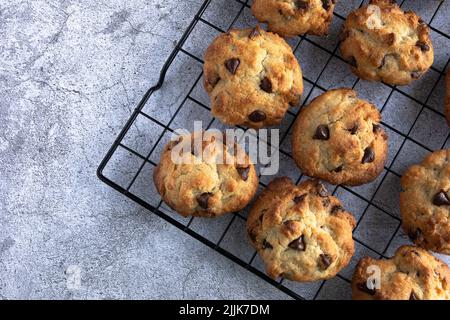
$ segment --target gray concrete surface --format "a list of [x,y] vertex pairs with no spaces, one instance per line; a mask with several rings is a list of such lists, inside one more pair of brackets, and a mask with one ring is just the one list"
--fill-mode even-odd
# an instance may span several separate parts
[[95,175],[96,167],[145,90],[155,82],[162,64],[202,1],[154,0],[27,0],[1,0],[0,5],[0,299],[167,298],[287,298],[277,290],[139,207],[100,182]]

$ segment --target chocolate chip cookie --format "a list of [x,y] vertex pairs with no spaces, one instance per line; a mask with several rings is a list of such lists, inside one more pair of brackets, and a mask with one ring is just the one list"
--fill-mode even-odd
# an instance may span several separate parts
[[352,282],[352,287],[353,299],[358,300],[450,300],[450,269],[445,263],[435,257],[425,250],[414,246],[402,246],[396,252],[394,258],[387,260],[378,260],[368,257],[362,259],[356,267]]
[[255,17],[261,22],[267,22],[269,30],[277,33],[283,36],[293,36],[307,34],[322,36],[328,34],[328,29],[333,17],[333,13],[336,0],[290,0],[286,1],[274,0],[253,0],[252,11]]
[[413,242],[422,247],[439,253],[450,254],[450,149],[435,152],[426,157],[421,164],[410,167],[403,176],[401,182],[403,191],[400,195],[400,206],[403,223],[403,228],[406,234],[408,234]]
[[387,156],[388,146],[387,135],[380,125],[381,115],[377,108],[368,102],[358,98],[356,92],[350,89],[335,89],[327,92],[316,98],[306,107],[302,109],[293,127],[292,142],[293,156],[297,165],[306,175],[325,180],[333,184],[356,185],[364,184],[373,180],[382,172]]
[[355,221],[352,215],[343,208],[339,200],[328,193],[323,184],[317,181],[309,180],[297,186],[287,177],[274,179],[262,193],[251,209],[247,222],[247,232],[252,243],[260,255],[265,264],[268,275],[273,278],[283,277],[292,280],[305,282],[331,278],[347,265],[354,253],[354,243],[352,237],[352,231],[355,226]]
[[279,36],[257,27],[253,29],[234,30],[221,35],[215,39],[206,52],[204,67],[204,85],[211,98],[212,115],[226,124],[231,126],[240,125],[256,129],[268,126],[280,124],[286,112],[290,106],[298,105],[303,89],[303,82],[301,69],[289,45]]
[[406,85],[419,78],[432,66],[434,59],[434,52],[428,26],[413,12],[404,12],[394,1],[386,0],[371,0],[370,4],[354,11],[350,14],[344,24],[340,49],[343,57],[351,66],[353,72],[362,79],[374,81],[382,81],[391,85]]
[[445,108],[445,112],[447,121],[450,127],[450,67],[447,71],[445,84],[446,88]]
[[173,209],[184,216],[194,216],[213,217],[241,210],[251,201],[257,191],[258,179],[254,166],[245,152],[237,144],[229,143],[225,139],[203,133],[198,132],[191,135],[182,136],[176,140],[170,142],[163,151],[160,162],[154,172],[154,183],[164,202]]

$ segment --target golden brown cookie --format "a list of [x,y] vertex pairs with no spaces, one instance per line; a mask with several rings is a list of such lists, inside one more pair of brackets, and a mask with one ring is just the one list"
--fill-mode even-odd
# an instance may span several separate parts
[[[236,145],[227,146],[222,139],[197,132],[191,135],[181,136],[178,140],[172,141],[166,146],[162,154],[160,162],[154,172],[154,183],[164,202],[183,216],[198,216],[213,217],[241,210],[251,201],[257,191],[258,179],[254,166],[245,152]],[[195,144],[193,141],[201,141]],[[228,159],[226,162],[220,159]],[[199,139],[193,140],[194,136]]]
[[282,277],[296,281],[313,281],[332,278],[343,268],[348,264],[354,253],[354,242],[352,238],[352,231],[356,224],[353,216],[344,209],[338,199],[330,195],[321,182],[310,180],[296,186],[288,177],[274,179],[262,193],[251,209],[247,222],[247,232],[252,243],[260,255],[265,264],[268,275],[273,278]]
[[406,85],[419,78],[432,66],[434,59],[434,52],[428,26],[413,12],[404,12],[394,1],[386,0],[371,0],[370,4],[354,11],[350,14],[344,24],[340,49],[343,57],[351,66],[353,72],[362,79],[374,81],[381,81],[393,85]]
[[225,124],[233,126],[238,125],[254,128],[259,128],[280,124],[286,112],[290,106],[298,105],[303,89],[303,82],[301,69],[289,45],[279,36],[257,27],[255,29],[233,30],[216,38],[206,51],[204,67],[204,85],[211,99],[212,114]]
[[293,36],[307,34],[322,36],[328,34],[328,29],[333,17],[333,13],[336,0],[287,0],[283,1],[279,0],[253,0],[252,11],[256,18],[261,22],[267,22],[269,30],[277,33],[283,36]]
[[406,234],[408,234],[414,243],[426,249],[445,254],[450,254],[450,149],[437,151],[427,156],[421,164],[410,167],[403,176],[401,180],[403,191],[400,195],[400,206],[403,223],[403,228]]
[[402,246],[396,252],[394,258],[387,260],[378,260],[368,257],[362,259],[356,267],[352,282],[352,287],[353,299],[358,300],[450,300],[450,269],[446,264],[429,253],[425,250],[414,246]]
[[309,176],[325,180],[333,184],[360,185],[374,180],[382,171],[387,158],[388,148],[387,136],[384,130],[380,127],[381,115],[377,108],[366,101],[357,98],[356,92],[350,89],[335,89],[327,92],[316,98],[306,107],[302,109],[294,125],[292,137],[293,158],[303,173]]
[[450,67],[447,71],[446,76],[445,87],[446,85],[445,106],[445,112],[447,121],[450,127]]

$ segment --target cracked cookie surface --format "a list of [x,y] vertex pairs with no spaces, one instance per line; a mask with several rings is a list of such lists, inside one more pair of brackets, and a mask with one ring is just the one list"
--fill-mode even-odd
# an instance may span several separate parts
[[[450,300],[450,269],[446,264],[425,250],[414,246],[401,246],[396,252],[394,257],[387,260],[378,260],[368,257],[362,259],[356,266],[352,281],[352,287],[353,299],[358,300]],[[373,280],[377,274],[376,268],[380,271],[379,278],[379,288],[373,286]]]
[[325,180],[333,184],[360,185],[372,181],[382,172],[387,156],[388,146],[387,135],[380,125],[381,115],[377,108],[366,101],[357,98],[356,92],[350,89],[335,89],[327,92],[316,98],[307,106],[302,109],[293,127],[292,139],[293,157],[297,165],[306,175]]
[[386,0],[372,0],[370,5],[365,6],[352,12],[345,21],[341,37],[341,52],[344,59],[349,62],[353,72],[362,79],[374,81],[382,81],[391,85],[406,85],[419,78],[432,66],[434,59],[434,52],[428,26],[413,12],[404,12],[394,1]]
[[403,176],[401,180],[403,191],[400,195],[400,206],[404,230],[415,244],[432,251],[446,254],[450,254],[450,149],[437,151],[427,156],[421,164],[410,167]]
[[253,0],[252,11],[257,20],[261,22],[267,23],[270,31],[275,32],[283,36],[294,36],[308,34],[321,36],[328,34],[328,29],[333,17],[333,13],[336,0]]
[[[258,178],[254,166],[243,149],[236,145],[223,143],[224,139],[197,132],[190,135],[186,135],[166,145],[162,154],[160,162],[154,172],[154,182],[157,189],[165,203],[183,216],[194,216],[213,217],[242,210],[253,198],[258,188]],[[176,160],[185,157],[184,163]],[[229,161],[218,161],[218,159],[229,159]],[[193,137],[201,138],[198,140],[194,140]],[[195,144],[193,141],[201,141]],[[180,156],[176,158],[172,155]]]
[[448,125],[450,126],[450,68],[447,70],[445,84],[446,89],[445,104],[445,113]]
[[265,31],[258,26],[254,29],[233,30],[217,37],[206,51],[204,67],[204,86],[211,99],[211,107],[213,116],[229,126],[241,125],[255,129],[280,124],[286,112],[290,106],[298,105],[303,89],[303,82],[301,69],[289,45],[278,35]]
[[354,253],[354,243],[352,237],[352,231],[355,226],[354,217],[343,208],[339,200],[328,193],[322,183],[314,180],[307,180],[296,187],[288,177],[274,179],[261,194],[251,209],[247,221],[247,231],[252,244],[258,252],[265,264],[268,275],[273,278],[283,277],[290,280],[306,282],[332,278],[343,268],[348,264]]

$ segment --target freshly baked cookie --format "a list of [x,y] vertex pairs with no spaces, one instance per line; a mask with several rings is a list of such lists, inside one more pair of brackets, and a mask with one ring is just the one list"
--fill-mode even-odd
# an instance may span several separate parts
[[212,110],[213,115],[227,125],[240,125],[253,128],[258,128],[279,124],[290,106],[298,105],[303,89],[303,82],[301,69],[289,45],[279,36],[257,27],[255,29],[233,30],[216,38],[206,51],[204,67],[204,85],[211,98]]
[[274,179],[262,193],[250,211],[247,222],[247,232],[252,243],[260,255],[265,264],[268,275],[273,278],[282,277],[296,281],[314,281],[333,277],[348,264],[354,253],[354,242],[352,238],[352,231],[355,226],[355,221],[352,215],[343,209],[339,200],[329,194],[323,185],[317,181],[309,180],[297,186],[287,177]]
[[432,66],[434,59],[434,52],[428,26],[413,12],[405,12],[392,0],[371,0],[370,4],[352,12],[345,21],[342,33],[341,52],[344,59],[348,61],[356,75],[365,80],[380,81],[393,85],[406,85],[419,78]]
[[380,125],[381,117],[380,113],[376,107],[366,101],[357,98],[356,92],[350,89],[338,89],[329,91],[314,99],[309,106],[302,109],[293,127],[292,142],[293,156],[298,166],[306,175],[325,180],[333,184],[358,185],[367,183],[375,179],[382,171],[387,157],[388,147],[387,135]]
[[353,275],[352,286],[353,299],[358,300],[450,300],[450,269],[446,264],[425,250],[414,246],[402,246],[396,252],[394,257],[388,260],[378,260],[368,257],[362,259],[358,264]]
[[[154,183],[164,202],[183,216],[199,216],[212,217],[241,210],[251,201],[257,191],[258,179],[254,166],[245,152],[237,145],[228,146],[223,139],[197,132],[191,135],[181,136],[178,140],[170,142],[163,151],[160,162],[154,172]],[[219,159],[229,159],[224,161]]]
[[446,78],[446,93],[445,104],[446,118],[449,125],[450,127],[450,67],[447,71]]
[[328,34],[328,29],[333,17],[333,13],[336,0],[253,0],[252,11],[256,18],[261,22],[267,22],[269,30],[277,33],[283,36],[293,36],[307,34],[322,36]]
[[403,191],[400,195],[400,206],[403,223],[403,228],[406,234],[408,234],[413,242],[422,247],[439,253],[450,254],[450,149],[435,152],[426,157],[421,164],[410,167],[403,176],[401,182]]

